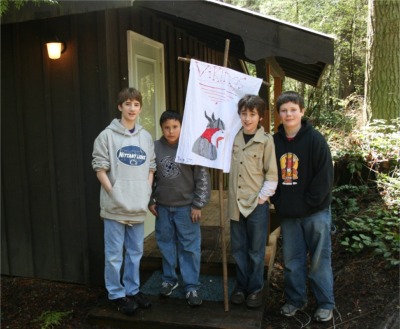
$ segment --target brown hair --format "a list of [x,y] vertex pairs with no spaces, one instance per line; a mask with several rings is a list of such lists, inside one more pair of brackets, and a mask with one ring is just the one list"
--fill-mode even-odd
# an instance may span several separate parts
[[246,95],[240,99],[238,103],[238,114],[240,115],[242,109],[256,110],[261,118],[263,118],[266,107],[266,104],[264,100],[260,97],[256,95]]
[[124,89],[123,89],[119,92],[117,100],[117,103],[119,106],[127,100],[135,100],[139,102],[141,107],[142,105],[142,97],[141,92],[134,88],[126,88]]
[[278,114],[281,106],[286,103],[291,102],[300,106],[300,110],[304,109],[304,100],[302,96],[298,93],[294,91],[286,91],[281,94],[278,98],[276,102],[276,107]]

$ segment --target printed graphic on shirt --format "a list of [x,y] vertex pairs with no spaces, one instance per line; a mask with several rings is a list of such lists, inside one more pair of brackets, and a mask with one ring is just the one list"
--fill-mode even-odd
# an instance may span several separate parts
[[211,119],[207,114],[205,110],[205,117],[207,118],[208,122],[205,130],[200,137],[198,137],[194,143],[192,148],[192,152],[197,154],[207,159],[212,160],[216,160],[218,155],[217,150],[219,146],[219,142],[224,139],[224,135],[225,125],[223,121],[219,118],[215,119],[214,113],[212,113]]
[[174,158],[170,157],[171,156],[167,156],[163,158],[162,158],[160,162],[161,164],[161,175],[166,178],[173,179],[179,176],[180,175],[179,166],[178,164],[174,162]]
[[283,181],[283,185],[297,185],[298,175],[299,158],[294,154],[290,152],[287,153],[283,154],[280,159],[281,174],[282,176]]
[[140,147],[136,146],[124,146],[117,151],[117,157],[119,161],[126,165],[131,166],[139,166],[145,163],[147,156],[146,154]]

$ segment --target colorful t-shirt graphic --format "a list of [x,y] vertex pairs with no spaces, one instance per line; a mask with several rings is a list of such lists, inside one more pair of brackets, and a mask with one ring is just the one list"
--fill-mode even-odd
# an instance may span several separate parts
[[295,185],[297,184],[298,176],[298,171],[299,161],[298,157],[294,154],[290,152],[283,154],[280,159],[281,173],[283,181],[283,185]]

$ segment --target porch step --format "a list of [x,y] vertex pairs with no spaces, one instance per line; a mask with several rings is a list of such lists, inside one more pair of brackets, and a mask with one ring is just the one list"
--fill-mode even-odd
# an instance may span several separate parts
[[263,313],[263,306],[259,309],[249,309],[244,305],[229,305],[229,311],[224,311],[224,302],[218,302],[204,301],[200,307],[193,308],[189,306],[185,300],[173,298],[161,298],[154,296],[148,296],[153,305],[152,308],[144,310],[140,309],[132,316],[125,316],[114,309],[111,305],[92,309],[87,318],[88,323],[100,327],[116,328],[165,329],[183,328],[188,329],[194,328],[199,329],[260,329],[262,325]]

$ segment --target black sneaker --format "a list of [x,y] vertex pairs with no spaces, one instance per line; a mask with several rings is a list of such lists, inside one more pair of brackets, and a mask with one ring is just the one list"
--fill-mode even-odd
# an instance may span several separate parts
[[160,295],[165,296],[169,296],[173,293],[171,292],[178,287],[178,283],[173,284],[168,282],[163,282],[160,291]]
[[135,295],[131,296],[129,296],[129,299],[133,300],[140,308],[145,308],[143,309],[149,308],[152,306],[151,301],[146,298],[141,292],[139,292]]
[[138,308],[139,306],[135,301],[126,297],[121,297],[123,298],[118,298],[110,301],[117,306],[118,311],[119,311],[124,314],[129,315],[133,315]]
[[189,305],[195,307],[193,306],[198,306],[202,304],[202,300],[200,296],[198,296],[198,294],[196,290],[194,290],[186,293],[186,299]]
[[261,306],[263,301],[262,296],[262,291],[258,291],[260,292],[256,292],[249,294],[246,300],[247,307],[252,308],[257,308]]
[[242,291],[235,288],[231,295],[230,300],[231,303],[234,304],[238,305],[242,304],[246,300],[245,293]]

